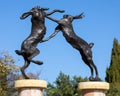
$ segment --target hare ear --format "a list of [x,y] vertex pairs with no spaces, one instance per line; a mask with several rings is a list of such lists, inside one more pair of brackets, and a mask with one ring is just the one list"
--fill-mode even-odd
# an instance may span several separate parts
[[48,8],[41,8],[43,11],[48,10],[50,9]]
[[20,18],[20,19],[24,19],[28,17],[30,14],[31,16],[31,12],[27,12],[23,13],[21,17]]

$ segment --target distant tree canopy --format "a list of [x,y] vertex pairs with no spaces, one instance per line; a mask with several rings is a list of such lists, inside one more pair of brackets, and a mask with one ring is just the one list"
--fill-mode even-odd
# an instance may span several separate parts
[[111,60],[109,68],[107,68],[106,73],[106,81],[110,83],[120,83],[120,44],[119,44],[117,39],[114,39],[113,48],[112,49]]
[[0,96],[13,96],[14,92],[15,92],[14,87],[14,80],[16,80],[18,76],[17,71],[18,73],[19,67],[15,66],[14,63],[14,59],[6,52],[1,52],[0,55]]
[[[13,57],[8,54],[8,52],[4,51],[0,51],[0,96],[16,96],[17,94],[16,89],[15,91],[14,84],[15,80],[19,79],[23,79],[23,77],[20,73],[20,67],[16,65],[15,66],[15,61]],[[40,72],[35,73],[37,74],[33,73],[35,74],[28,72],[30,73],[27,73],[30,78],[34,79],[38,79],[40,74]]]
[[46,96],[81,96],[81,92],[77,90],[78,86],[78,83],[82,81],[87,81],[88,79],[89,78],[84,78],[75,76],[72,78],[71,79],[69,75],[66,75],[63,73],[61,71],[58,77],[53,84],[49,83],[48,86],[48,87],[46,91]]
[[106,70],[106,76],[105,80],[110,83],[110,90],[108,94],[106,95],[109,96],[120,96],[120,44],[119,44],[117,39],[114,39],[112,51],[111,56],[111,60],[110,65]]

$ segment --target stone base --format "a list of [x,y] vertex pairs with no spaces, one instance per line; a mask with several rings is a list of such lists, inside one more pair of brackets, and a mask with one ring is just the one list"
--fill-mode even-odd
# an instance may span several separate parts
[[15,81],[15,87],[18,91],[18,96],[43,96],[43,89],[47,88],[47,82],[43,80],[38,80],[30,79],[26,79],[24,80],[19,80]]
[[109,90],[109,83],[105,82],[82,82],[80,83],[79,84],[78,89],[81,90],[82,90],[82,96],[105,96],[106,91]]

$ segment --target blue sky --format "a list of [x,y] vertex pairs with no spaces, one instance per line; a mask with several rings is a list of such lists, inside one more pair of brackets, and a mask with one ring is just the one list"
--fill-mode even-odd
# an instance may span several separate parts
[[[14,50],[18,49],[19,50],[21,46],[22,41],[30,34],[31,30],[31,25],[30,18],[32,17],[29,17],[24,20],[20,20],[20,18],[19,18],[24,12],[28,11],[33,7],[37,5],[50,8],[47,12],[49,12],[55,9],[61,9],[65,10],[65,13],[56,13],[50,16],[58,19],[58,20],[62,18],[63,14],[67,14],[76,15],[81,14],[79,13],[84,12],[85,17],[83,19],[74,21],[73,24],[75,32],[77,35],[85,40],[89,43],[93,41],[95,45],[92,49],[94,62],[98,69],[100,77],[104,81],[106,68],[110,64],[111,52],[112,47],[114,38],[117,38],[120,43],[120,1],[118,0],[1,0],[0,3],[0,32],[0,42],[1,46],[0,47],[0,51],[4,50],[9,52],[9,54],[15,58],[16,64],[16,65],[23,66],[23,62],[24,64],[23,58],[15,54]],[[33,64],[32,64],[27,68],[27,72],[41,72],[40,79],[43,79],[49,82],[53,82],[61,71],[66,74],[71,76],[71,77],[75,75],[77,76],[88,77],[90,76],[90,71],[88,67],[84,63],[81,58],[81,56],[78,51],[72,48],[72,46],[67,43],[61,32],[59,32],[54,38],[47,42],[40,44],[37,46],[39,49],[41,53],[37,56],[34,58],[40,60],[44,62],[44,64],[40,66]],[[45,37],[46,37],[53,33],[54,29],[57,25],[57,24],[47,19],[45,20],[47,29]]]

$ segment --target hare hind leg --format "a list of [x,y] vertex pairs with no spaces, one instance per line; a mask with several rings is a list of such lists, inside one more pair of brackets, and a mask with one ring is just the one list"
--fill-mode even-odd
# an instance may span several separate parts
[[28,57],[28,59],[29,61],[39,65],[42,65],[44,63],[42,61],[34,60],[32,59],[40,53],[40,51],[36,48],[35,47],[35,51],[31,52],[34,54],[30,54],[32,55]]

